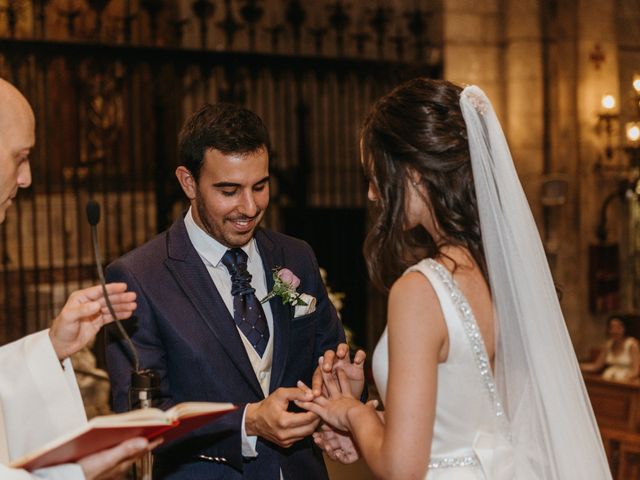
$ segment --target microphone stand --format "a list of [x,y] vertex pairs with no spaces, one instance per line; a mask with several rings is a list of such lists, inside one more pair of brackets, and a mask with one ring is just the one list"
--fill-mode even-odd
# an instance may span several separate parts
[[[130,410],[137,409],[151,408],[159,392],[160,380],[159,376],[152,369],[138,370],[131,372],[131,380],[129,392],[129,404]],[[139,480],[152,480],[153,462],[152,452],[148,452],[141,458],[140,467],[140,476]],[[137,480],[137,467],[135,477]]]
[[[151,369],[140,369],[139,358],[136,350],[129,336],[117,316],[109,298],[103,271],[97,233],[97,225],[100,219],[100,206],[95,200],[90,200],[86,206],[86,210],[88,221],[91,227],[94,253],[97,272],[107,307],[119,331],[120,335],[125,341],[132,356],[134,368],[131,374],[131,380],[129,392],[129,409],[151,408],[160,391],[160,377]],[[153,457],[151,452],[147,452],[141,459],[141,476],[139,480],[152,480]],[[139,477],[135,471],[135,478]]]

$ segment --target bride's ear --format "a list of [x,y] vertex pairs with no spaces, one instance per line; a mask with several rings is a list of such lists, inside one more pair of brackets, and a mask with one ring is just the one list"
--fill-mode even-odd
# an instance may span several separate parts
[[420,185],[422,185],[422,177],[418,171],[412,167],[407,167],[407,179],[409,183],[412,187],[416,188]]

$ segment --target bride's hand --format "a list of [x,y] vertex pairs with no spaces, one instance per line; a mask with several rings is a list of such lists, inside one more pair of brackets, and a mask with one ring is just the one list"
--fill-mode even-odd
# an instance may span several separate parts
[[[369,408],[370,404],[375,406],[375,403],[363,404],[351,394],[349,383],[349,379],[344,371],[340,368],[336,369],[337,381],[332,372],[327,373],[322,369],[322,377],[326,391],[326,396],[318,396],[311,402],[295,402],[299,407],[315,413],[327,423],[338,430],[345,431],[350,431],[350,427],[348,417],[348,412],[353,408]],[[304,383],[299,381],[298,388],[309,390]],[[321,357],[318,362],[321,364],[323,359]]]
[[353,463],[359,459],[359,454],[350,434],[338,431],[326,424],[322,424],[319,430],[313,433],[313,437],[315,444],[323,450],[330,459],[345,464],[349,464]]
[[338,368],[341,368],[345,373],[348,379],[349,390],[355,398],[359,398],[363,391],[365,382],[364,365],[366,355],[363,350],[358,350],[351,361],[349,348],[346,342],[338,345],[335,352],[332,350],[327,350],[322,358],[323,360],[314,373],[312,381],[312,389],[315,396],[327,395],[326,391],[323,391],[323,377],[322,373],[335,373]]

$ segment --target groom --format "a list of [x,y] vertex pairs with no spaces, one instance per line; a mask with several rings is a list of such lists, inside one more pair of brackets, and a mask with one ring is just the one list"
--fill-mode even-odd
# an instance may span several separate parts
[[[320,354],[344,341],[344,331],[323,285],[314,254],[305,242],[258,227],[269,202],[269,135],[259,116],[234,104],[205,105],[186,121],[179,138],[180,165],[175,173],[191,207],[165,232],[111,264],[107,270],[108,281],[124,281],[139,295],[132,338],[139,352],[141,367],[155,370],[161,377],[160,407],[167,408],[182,401],[228,401],[240,405],[239,409],[184,440],[163,447],[157,452],[154,468],[157,479],[327,479],[321,453],[309,437],[320,421],[312,412],[288,412],[290,402],[310,398],[295,385],[299,379],[309,385]],[[114,334],[106,349],[115,410],[127,411],[132,365],[126,349]],[[278,295],[266,303],[259,303],[274,287],[273,270],[284,266],[300,279],[297,291],[308,295],[307,307],[284,305]]]

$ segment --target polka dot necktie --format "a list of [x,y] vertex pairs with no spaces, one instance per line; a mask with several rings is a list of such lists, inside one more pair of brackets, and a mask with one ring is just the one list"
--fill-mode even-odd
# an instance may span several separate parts
[[230,273],[232,282],[231,293],[233,297],[233,319],[240,330],[253,346],[257,353],[262,357],[269,339],[269,331],[265,315],[261,305],[255,294],[255,290],[251,285],[252,276],[247,270],[247,255],[241,248],[234,248],[227,251],[222,258],[222,262]]

